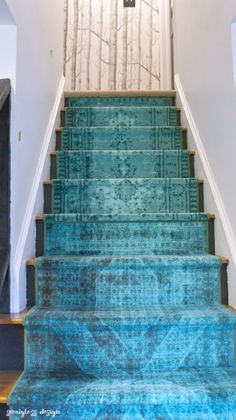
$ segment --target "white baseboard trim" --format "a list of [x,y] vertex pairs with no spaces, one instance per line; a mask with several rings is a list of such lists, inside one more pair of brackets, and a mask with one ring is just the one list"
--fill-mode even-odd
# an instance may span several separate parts
[[219,215],[224,231],[232,257],[234,263],[236,266],[236,241],[234,233],[225,207],[223,201],[221,194],[218,187],[209,161],[205,150],[203,142],[200,135],[186,97],[184,91],[180,78],[177,73],[175,76],[175,87],[181,100],[182,106],[188,122],[193,138],[207,178]]
[[45,135],[34,178],[27,203],[26,210],[19,237],[16,248],[16,251],[11,266],[11,312],[19,312],[19,287],[20,289],[19,281],[20,271],[22,266],[25,247],[31,223],[34,221],[34,212],[35,204],[39,188],[42,181],[42,176],[47,156],[56,121],[58,114],[61,101],[64,92],[65,78],[63,75],[60,80],[54,104],[51,113]]

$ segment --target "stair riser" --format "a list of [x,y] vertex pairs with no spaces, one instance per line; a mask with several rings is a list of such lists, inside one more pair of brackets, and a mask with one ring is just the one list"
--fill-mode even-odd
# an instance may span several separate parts
[[204,211],[200,207],[200,183],[195,179],[157,179],[153,179],[119,180],[121,179],[103,180],[99,179],[93,180],[52,180],[52,213],[58,213],[107,214],[129,214],[152,213],[164,213],[168,212],[179,213]]
[[81,106],[82,107],[97,106],[95,107],[102,106],[100,107],[109,106],[123,106],[128,107],[128,106],[132,107],[137,106],[175,106],[175,97],[144,97],[140,96],[132,97],[117,97],[70,97],[65,99],[66,106],[73,107],[73,106],[77,107]]
[[186,131],[181,130],[181,127],[147,127],[137,128],[133,127],[129,128],[111,128],[96,127],[94,128],[63,128],[61,131],[57,132],[57,149],[68,150],[176,150],[187,149]]
[[71,108],[66,108],[62,113],[61,121],[63,126],[72,127],[143,127],[166,126],[175,126],[180,125],[180,111],[173,107],[155,107],[151,108],[139,107],[134,108],[130,107],[125,108],[119,107],[110,108],[94,107],[89,108],[83,107],[76,108],[75,106]]
[[0,325],[0,370],[24,370],[24,329],[22,325],[17,325],[11,324],[13,325]]
[[56,158],[56,174],[51,178],[68,179],[77,179],[122,178],[185,178],[194,176],[194,171],[189,169],[193,167],[190,163],[190,157],[189,153],[184,151],[180,152],[164,152],[147,151],[143,152],[89,152],[57,152]]
[[92,375],[106,376],[124,371],[137,371],[141,372],[162,371],[185,368],[199,368],[234,367],[234,325],[217,322],[207,325],[204,321],[202,325],[196,325],[190,320],[188,325],[181,325],[181,318],[177,325],[167,325],[163,327],[157,325],[149,325],[136,324],[134,320],[127,321],[120,319],[120,324],[115,326],[106,321],[97,319],[94,326],[92,322],[82,323],[70,320],[66,323],[62,321],[54,323],[53,327],[47,326],[26,326],[26,371],[34,371],[79,370]]
[[36,268],[37,306],[62,306],[73,309],[75,307],[82,309],[87,307],[95,309],[120,308],[132,308],[149,307],[161,305],[210,304],[215,304],[219,302],[219,292],[220,272],[219,261],[212,263],[191,262],[175,263],[168,260],[159,263],[148,259],[114,260],[108,258],[101,260],[91,259],[85,260],[46,260],[37,262]]
[[[48,256],[57,255],[107,255],[127,255],[125,256],[140,255],[203,255],[209,252],[214,253],[209,240],[209,230],[208,221],[185,222],[153,223],[91,223],[45,222],[38,225],[37,256],[44,255]],[[210,223],[210,231],[213,230],[211,221]]]

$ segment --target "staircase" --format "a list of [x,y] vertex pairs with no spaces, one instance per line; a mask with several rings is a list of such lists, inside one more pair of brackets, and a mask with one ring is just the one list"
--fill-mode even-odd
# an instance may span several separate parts
[[227,303],[226,274],[227,260],[214,256],[214,216],[203,212],[203,182],[194,177],[194,155],[186,149],[186,131],[180,127],[180,112],[175,106],[175,92],[155,92],[140,96],[136,93],[123,95],[112,94],[70,96],[67,100],[66,107],[62,114],[62,129],[57,132],[57,152],[51,156],[52,180],[45,183],[45,215],[37,217],[37,257],[27,263],[36,280],[36,305],[25,318],[25,371],[10,396],[9,405],[14,412],[12,419],[20,419],[21,410],[35,410],[37,420],[47,416],[61,420],[84,419],[117,419],[236,420],[236,373],[234,357],[235,313],[223,305]]

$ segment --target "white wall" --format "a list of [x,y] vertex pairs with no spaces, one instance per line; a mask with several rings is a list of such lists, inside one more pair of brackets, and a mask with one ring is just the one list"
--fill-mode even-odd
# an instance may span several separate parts
[[0,55],[1,59],[0,66],[0,79],[7,78],[11,79],[13,89],[15,89],[16,62],[16,28],[15,24],[14,19],[5,1],[6,0],[1,0],[0,7]]
[[0,24],[0,55],[1,59],[0,68],[0,78],[2,79],[6,78],[11,79],[11,83],[13,91],[15,91],[16,75],[16,26],[13,24]]
[[[174,65],[177,78],[182,86],[187,105],[194,119],[200,140],[208,160],[205,160],[205,169],[197,157],[197,174],[209,176],[206,180],[206,209],[217,214],[216,226],[216,250],[217,254],[229,256],[230,260],[229,273],[229,290],[230,304],[236,306],[236,195],[235,191],[236,169],[235,159],[236,153],[236,95],[234,83],[231,32],[231,24],[236,14],[236,0],[230,0],[224,1],[220,0],[174,0]],[[214,185],[218,186],[213,195],[210,189]],[[190,137],[190,143],[195,146]]]
[[[16,47],[15,85],[13,91],[12,100],[13,116],[11,138],[11,223],[12,272],[11,277],[11,312],[17,312],[25,307],[25,270],[24,259],[34,256],[35,248],[35,238],[34,217],[36,213],[42,211],[43,200],[41,186],[37,192],[38,187],[36,175],[41,176],[39,169],[43,170],[43,176],[47,176],[49,165],[43,167],[38,163],[41,153],[41,164],[49,134],[49,129],[53,123],[52,119],[55,114],[55,102],[57,93],[62,91],[63,53],[64,0],[6,0],[7,4],[15,22],[17,34]],[[1,54],[1,64],[3,59]]]

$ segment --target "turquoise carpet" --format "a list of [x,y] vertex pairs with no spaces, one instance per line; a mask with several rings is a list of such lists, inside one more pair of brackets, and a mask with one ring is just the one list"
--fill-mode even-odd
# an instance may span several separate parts
[[9,398],[13,420],[22,418],[45,418],[65,420],[145,420],[236,420],[235,314],[220,303],[222,259],[211,254],[212,217],[202,211],[200,182],[194,177],[192,161],[193,157],[185,147],[184,131],[178,124],[178,113],[172,97],[109,97],[69,98],[63,120],[65,124],[60,133],[60,149],[56,153],[57,176],[51,183],[51,213],[43,216],[43,255],[35,259],[36,305],[25,318],[25,371]]

